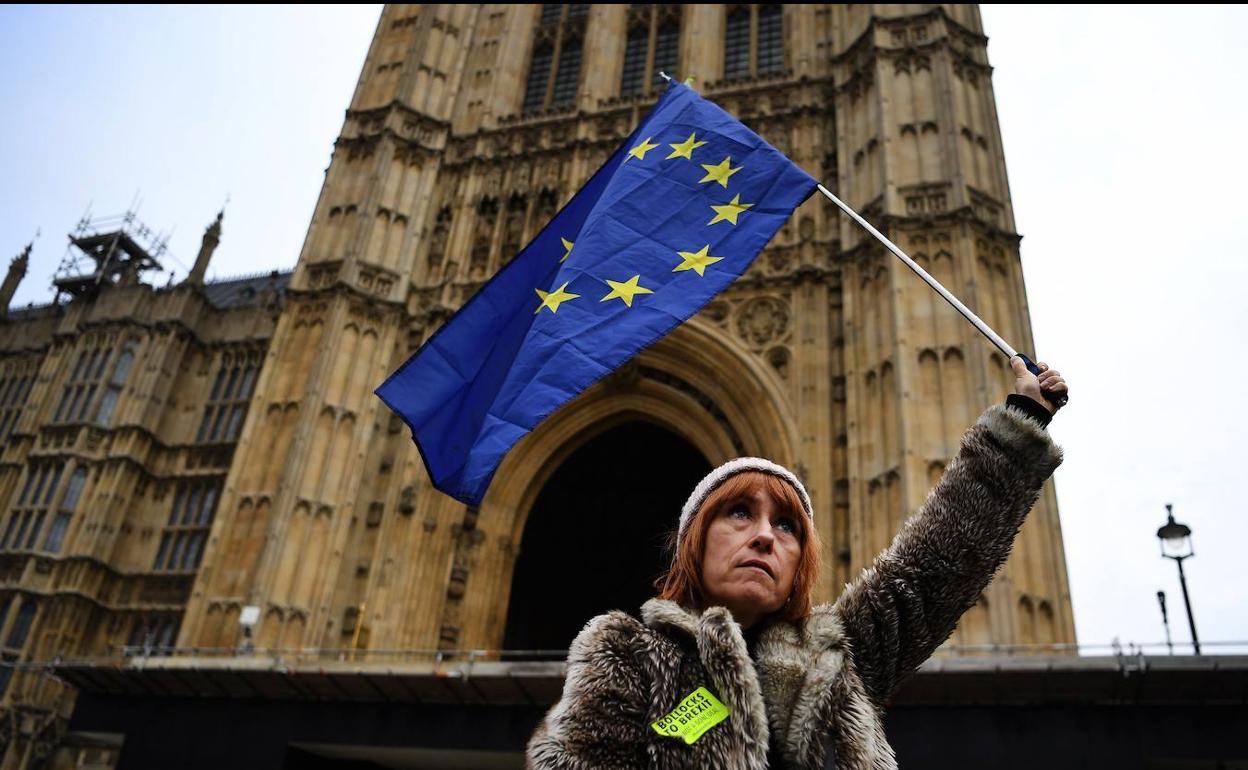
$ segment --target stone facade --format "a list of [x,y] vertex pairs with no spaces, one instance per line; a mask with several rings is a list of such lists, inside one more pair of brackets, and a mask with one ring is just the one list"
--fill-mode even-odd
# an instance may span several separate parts
[[[74,694],[42,670],[14,670],[12,663],[114,656],[124,647],[173,647],[210,532],[219,497],[284,298],[289,273],[277,273],[205,284],[195,275],[180,285],[156,289],[139,281],[135,270],[67,302],[9,311],[0,339],[0,501],[0,641],[4,663],[0,740],[8,750],[4,767],[37,766],[58,738]],[[199,259],[206,264],[220,232],[220,219],[207,232]],[[124,229],[100,234],[106,240],[129,237]],[[25,265],[20,256],[9,270],[12,277]]]
[[[3,590],[13,601],[0,642],[28,600],[37,608],[25,646],[3,654],[27,660],[108,654],[144,622],[205,655],[247,644],[296,656],[315,648],[352,654],[503,647],[511,587],[530,512],[547,483],[580,446],[638,420],[676,435],[711,465],[748,452],[797,468],[808,484],[826,549],[819,599],[829,599],[880,550],[925,496],[978,412],[1003,398],[1012,380],[1006,360],[893,257],[819,195],[802,205],[744,276],[694,318],[549,418],[507,456],[481,508],[471,510],[432,489],[411,438],[371,391],[537,232],[621,142],[656,98],[655,69],[667,69],[746,122],[873,222],[1019,349],[1032,350],[1031,331],[984,33],[974,5],[547,5],[387,5],[382,14],[293,274],[275,280],[276,293],[235,305],[211,301],[213,286],[116,287],[97,298],[10,316],[0,365],[5,380],[32,381],[4,450],[0,489],[9,518],[23,512],[23,484],[49,466],[68,484],[79,465],[90,469],[60,554],[0,550]],[[1074,628],[1055,495],[1050,484],[1024,528],[1014,555],[950,641],[955,645],[1074,642]],[[130,339],[138,346],[109,427],[61,424],[52,413],[84,353],[124,350]],[[150,570],[178,494],[215,501],[197,568]],[[259,366],[243,421],[227,442],[201,442],[196,435],[220,373]],[[40,702],[36,674],[20,673],[3,702]],[[239,615],[249,605],[261,610],[250,639],[243,640]]]

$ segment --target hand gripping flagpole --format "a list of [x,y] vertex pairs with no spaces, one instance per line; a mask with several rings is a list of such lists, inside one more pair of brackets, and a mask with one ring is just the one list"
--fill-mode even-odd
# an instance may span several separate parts
[[[929,274],[910,257],[857,213],[820,183],[817,189],[875,237],[916,274],[940,295],[985,336],[1008,358],[1019,356],[1032,374],[1038,376],[1042,373],[1039,367],[1026,355],[1018,352],[1012,347],[981,319]],[[1069,399],[1066,393],[1052,393],[1041,391],[1044,397],[1058,407],[1065,405]]]

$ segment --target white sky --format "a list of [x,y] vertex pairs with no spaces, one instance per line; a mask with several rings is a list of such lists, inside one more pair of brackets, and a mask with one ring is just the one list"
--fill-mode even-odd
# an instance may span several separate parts
[[1056,481],[1080,642],[1163,640],[1155,592],[1166,590],[1175,640],[1189,641],[1176,567],[1160,557],[1155,530],[1165,522],[1164,503],[1174,502],[1176,519],[1192,527],[1196,556],[1184,563],[1201,641],[1248,641],[1248,601],[1238,564],[1248,545],[1248,517],[1243,500],[1248,418],[1241,403],[1248,367],[1238,348],[1248,330],[1248,305],[1242,297],[1248,276],[1240,187],[1248,176],[1248,159],[1242,137],[1248,116],[1242,77],[1248,70],[1248,12],[1243,7],[1067,6],[984,6],[982,10],[1013,197],[1038,354],[1068,375],[1072,399],[1051,430],[1067,451]]
[[[1235,341],[1248,332],[1248,305],[1240,296],[1248,274],[1239,191],[1248,173],[1241,137],[1248,119],[1241,74],[1248,71],[1248,12],[1240,7],[982,6],[998,105],[1039,355],[1068,375],[1073,399],[1052,427],[1068,456],[1056,479],[1079,636],[1082,643],[1153,642],[1163,639],[1155,591],[1167,590],[1175,640],[1189,639],[1175,567],[1160,558],[1154,530],[1164,522],[1164,502],[1174,502],[1178,519],[1192,526],[1197,555],[1186,564],[1199,633],[1204,641],[1248,640],[1248,605],[1236,565],[1248,543],[1248,511],[1240,500],[1248,420],[1240,402],[1248,369]],[[49,301],[49,277],[65,251],[64,236],[90,205],[95,214],[121,213],[138,193],[140,217],[157,230],[177,226],[169,245],[179,278],[193,259],[203,230],[229,194],[223,238],[208,274],[220,277],[294,266],[342,119],[377,20],[379,6],[223,7],[64,7],[0,6],[0,212],[0,270],[41,227],[30,270],[14,304]]]

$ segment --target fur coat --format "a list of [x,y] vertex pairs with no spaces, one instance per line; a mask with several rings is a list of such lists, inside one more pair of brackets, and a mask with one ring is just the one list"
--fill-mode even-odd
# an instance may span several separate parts
[[[640,620],[618,610],[592,619],[570,646],[564,692],[532,736],[527,749],[527,766],[536,770],[619,768],[761,770],[765,768],[884,770],[897,764],[882,727],[882,711],[901,682],[945,641],[1006,558],[1021,525],[1062,456],[1040,424],[1012,407],[992,406],[963,437],[960,451],[918,512],[907,520],[890,546],[830,605],[820,605],[799,622],[765,621],[750,643],[724,607],[695,611],[655,598],[643,606]],[[650,727],[702,686],[730,709],[730,715],[688,746],[681,738],[662,735]]]

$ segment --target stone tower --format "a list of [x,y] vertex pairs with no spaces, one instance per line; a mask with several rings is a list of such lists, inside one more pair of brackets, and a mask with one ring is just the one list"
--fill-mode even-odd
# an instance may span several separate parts
[[[386,5],[343,125],[237,447],[178,639],[181,646],[231,647],[239,643],[242,607],[261,608],[253,639],[258,647],[401,650],[559,646],[602,602],[623,603],[645,595],[662,529],[669,528],[700,470],[739,454],[760,454],[798,469],[808,483],[827,551],[819,598],[828,600],[880,550],[923,499],[978,412],[1003,398],[1011,380],[1005,360],[901,265],[822,198],[806,202],[741,279],[690,321],[548,419],[508,455],[480,509],[469,509],[432,489],[411,439],[371,391],[537,232],[620,143],[658,96],[657,69],[687,78],[852,204],[1012,342],[1031,351],[1030,325],[986,47],[977,6],[960,5],[429,5]],[[1074,630],[1056,501],[1050,484],[1030,518],[1008,565],[959,627],[953,644],[1073,642]],[[641,497],[613,493],[609,479],[646,478]]]

